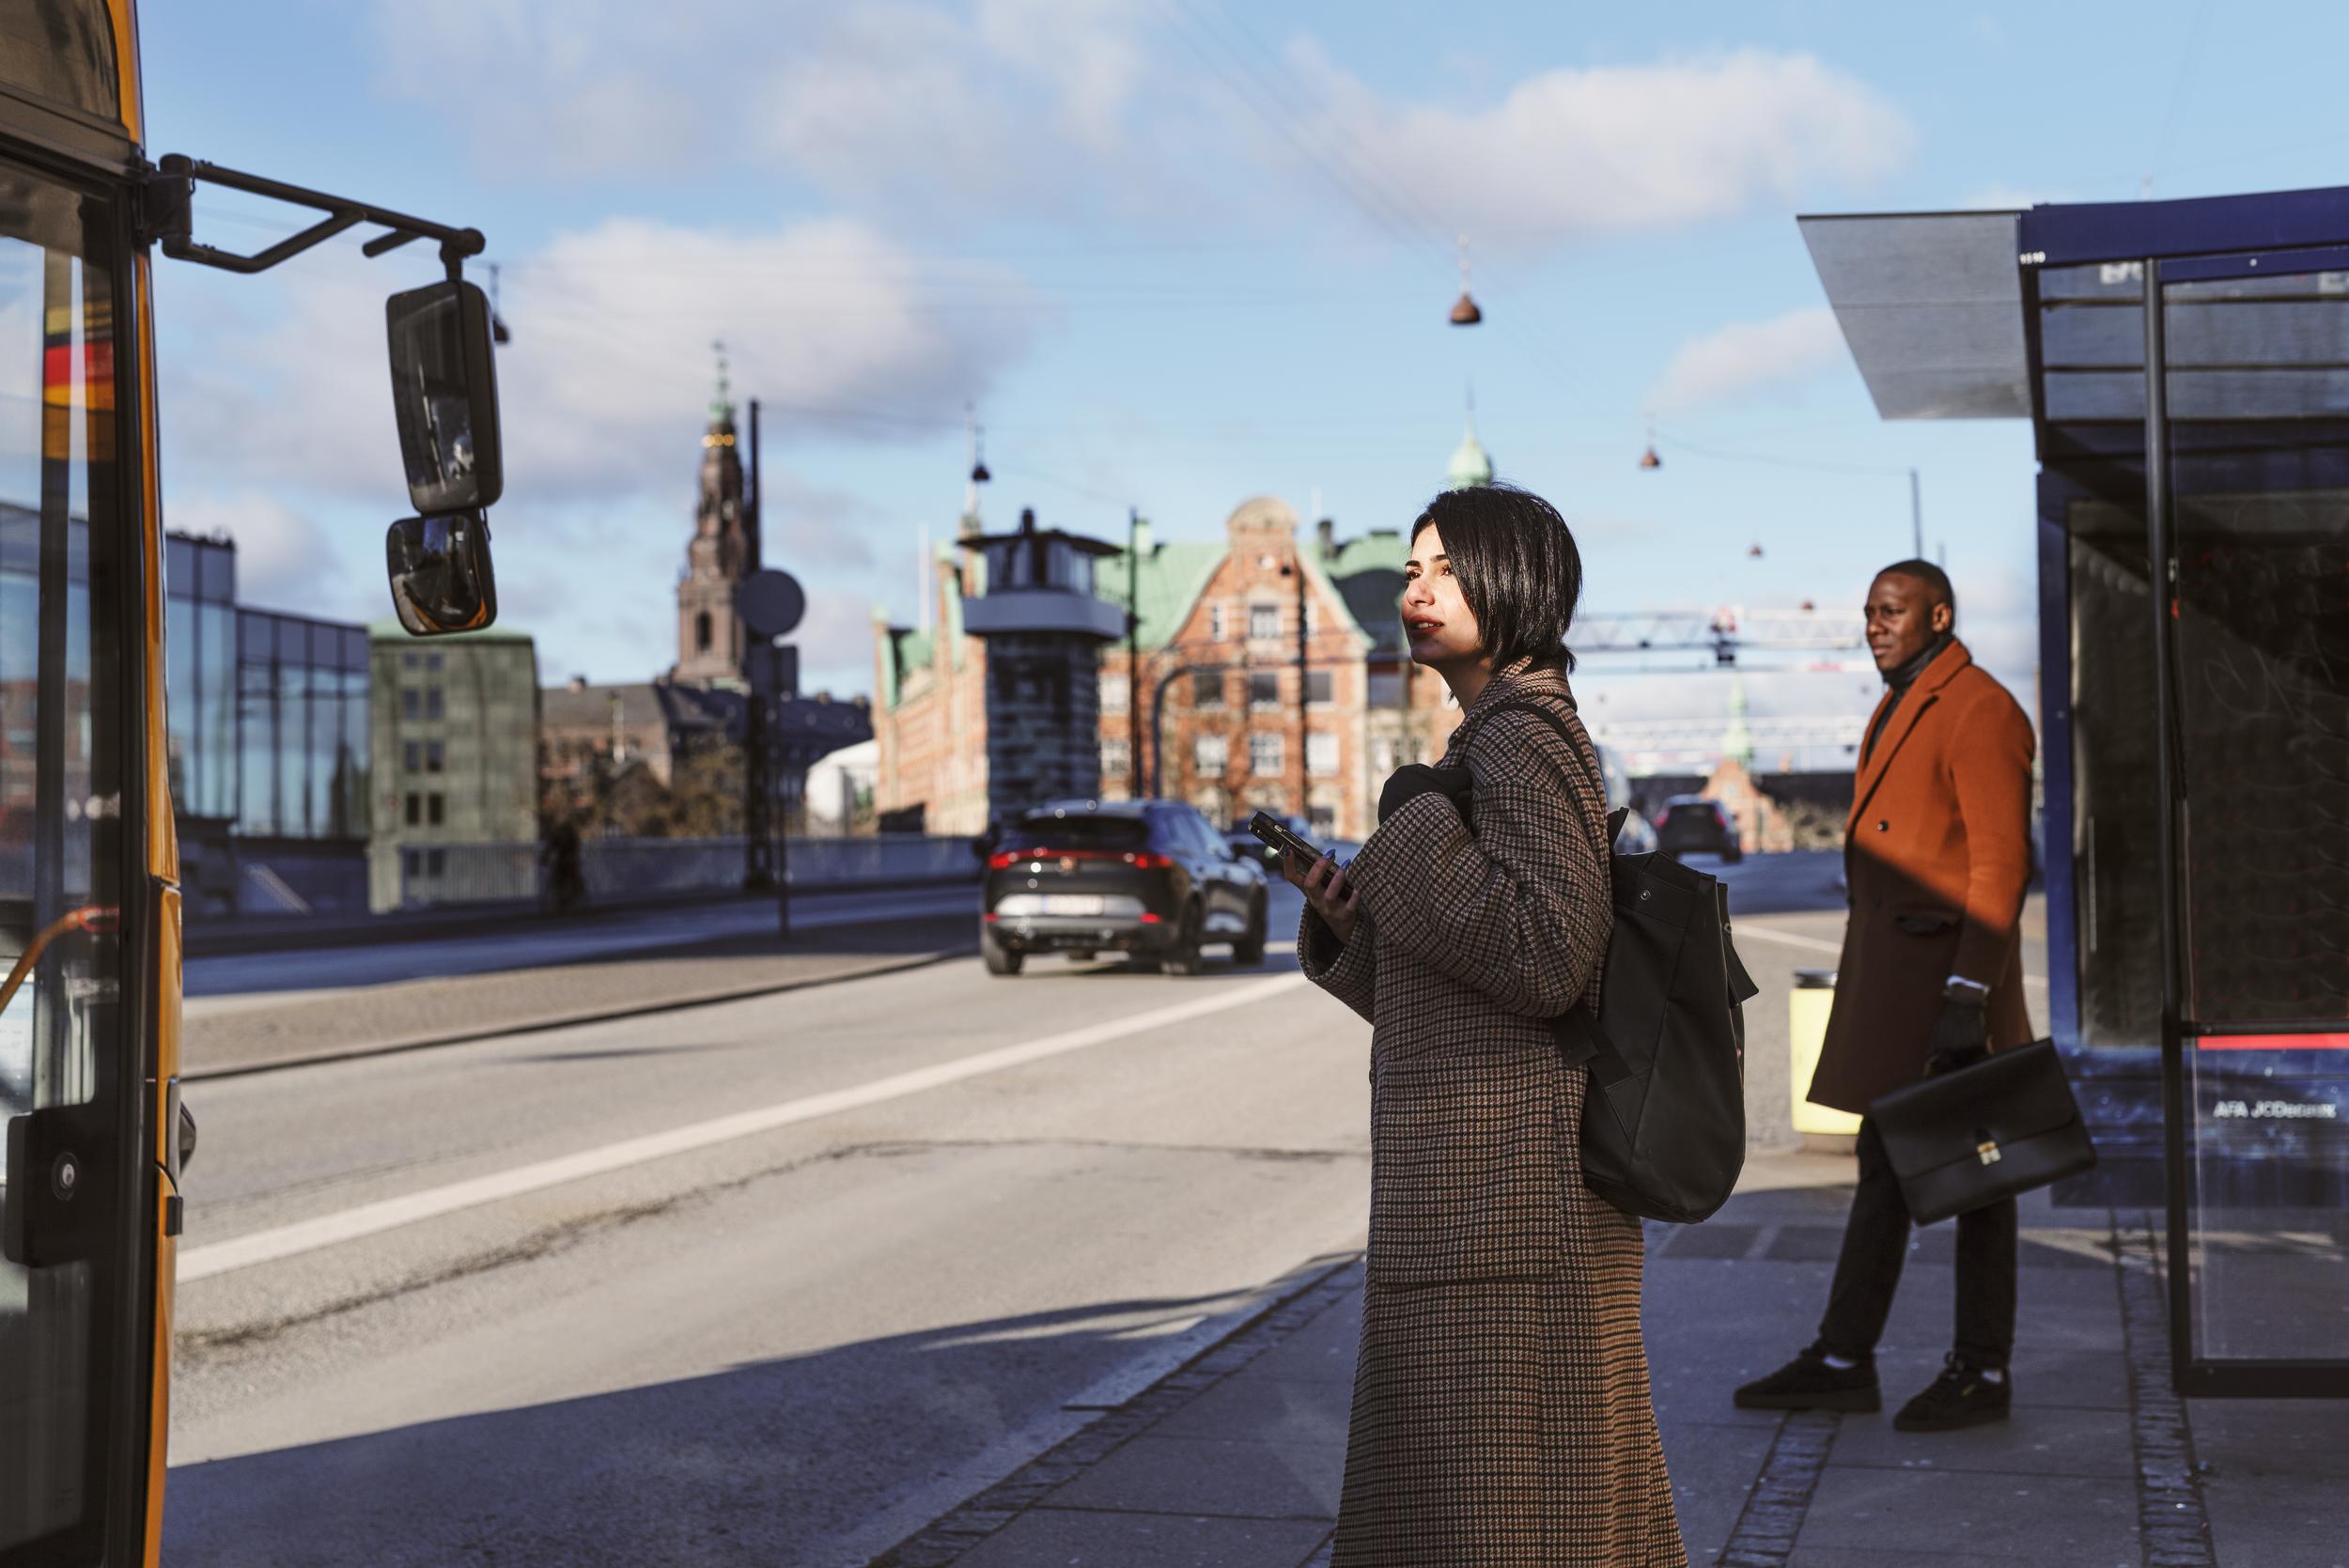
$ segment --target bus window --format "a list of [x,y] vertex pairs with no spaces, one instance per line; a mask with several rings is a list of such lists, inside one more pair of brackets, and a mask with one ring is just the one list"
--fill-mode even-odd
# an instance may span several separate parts
[[[118,553],[126,537],[116,460],[114,215],[108,203],[21,170],[0,165],[0,970],[16,961],[39,931],[83,908],[123,903]],[[54,943],[0,1017],[0,1133],[19,1179],[0,1190],[9,1254],[0,1258],[0,1559],[38,1542],[46,1560],[76,1560],[98,1530],[108,1333],[122,1210],[121,1096],[138,1092],[137,1072],[118,1057],[119,940],[114,935],[71,934]],[[70,1146],[90,1203],[66,1225],[26,1224],[44,1213],[26,1176],[29,1150]],[[52,1155],[41,1154],[36,1178],[58,1180]]]

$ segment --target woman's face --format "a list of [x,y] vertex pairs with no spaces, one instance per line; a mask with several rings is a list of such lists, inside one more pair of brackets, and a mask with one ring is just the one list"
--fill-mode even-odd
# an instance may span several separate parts
[[1405,568],[1406,585],[1400,607],[1410,655],[1415,662],[1436,668],[1477,660],[1482,652],[1481,631],[1454,575],[1438,528],[1431,524],[1415,535]]

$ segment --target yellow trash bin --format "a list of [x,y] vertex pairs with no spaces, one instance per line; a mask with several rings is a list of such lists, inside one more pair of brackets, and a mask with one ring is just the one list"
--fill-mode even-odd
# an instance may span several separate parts
[[1834,997],[1835,971],[1830,970],[1797,970],[1794,986],[1789,994],[1790,1087],[1792,1126],[1799,1133],[1835,1137],[1856,1136],[1861,1119],[1854,1114],[1812,1104],[1806,1097],[1816,1069]]

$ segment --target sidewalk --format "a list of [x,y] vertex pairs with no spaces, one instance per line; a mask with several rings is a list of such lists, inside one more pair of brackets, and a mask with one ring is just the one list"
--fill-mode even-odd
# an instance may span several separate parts
[[968,914],[820,927],[799,934],[786,945],[766,934],[661,948],[641,957],[595,957],[572,963],[340,989],[191,999],[183,1005],[182,1077],[194,1080],[308,1063],[456,1043],[520,1031],[546,1029],[780,992],[920,967],[976,951],[975,921]]
[[[1937,1373],[1952,1313],[1952,1226],[1919,1231],[1880,1359],[1887,1410],[1875,1416],[1783,1415],[1734,1409],[1729,1391],[1809,1343],[1824,1301],[1849,1190],[1848,1158],[1797,1154],[1756,1156],[1738,1197],[1701,1227],[1651,1226],[1645,1309],[1656,1398],[1691,1562],[1729,1568],[2339,1568],[2349,1563],[2349,1405],[2321,1402],[2179,1402],[2169,1394],[2163,1301],[2148,1217],[2025,1203],[2015,1413],[2009,1422],[1951,1435],[1895,1434],[1890,1412]],[[1362,1272],[1358,1259],[1331,1261],[1330,1269],[1222,1343],[878,1560],[873,1568],[1315,1568],[1327,1560],[1341,1480]]]

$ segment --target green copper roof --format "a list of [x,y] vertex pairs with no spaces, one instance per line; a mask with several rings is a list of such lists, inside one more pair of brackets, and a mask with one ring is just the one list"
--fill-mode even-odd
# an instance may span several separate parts
[[1478,442],[1471,417],[1462,442],[1452,456],[1447,470],[1448,487],[1455,489],[1490,485],[1494,476],[1494,468],[1489,456]]
[[[1221,540],[1210,542],[1160,542],[1143,551],[1136,574],[1140,613],[1139,640],[1144,647],[1158,648],[1170,643],[1227,553],[1227,543]],[[1117,605],[1128,605],[1128,552],[1121,551],[1095,562],[1096,595]]]
[[1358,627],[1372,638],[1377,652],[1395,653],[1404,648],[1398,603],[1404,589],[1403,565],[1408,555],[1408,541],[1398,530],[1381,530],[1342,542],[1334,557],[1322,559],[1321,567],[1339,592]]

